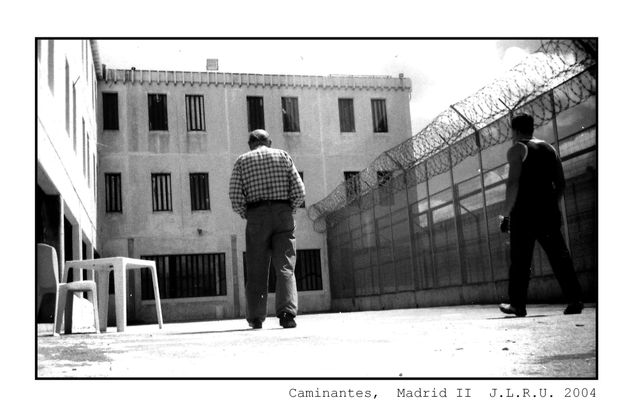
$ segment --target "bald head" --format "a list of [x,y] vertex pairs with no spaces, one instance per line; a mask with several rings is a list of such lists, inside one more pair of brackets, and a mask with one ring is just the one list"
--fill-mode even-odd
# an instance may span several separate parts
[[263,145],[270,147],[272,143],[272,141],[269,136],[268,132],[262,129],[257,129],[250,132],[249,137],[249,146],[253,149]]

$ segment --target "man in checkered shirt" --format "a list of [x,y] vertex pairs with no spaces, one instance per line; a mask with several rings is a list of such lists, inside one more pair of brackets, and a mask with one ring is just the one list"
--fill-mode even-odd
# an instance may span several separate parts
[[296,247],[294,214],[305,198],[305,187],[291,158],[284,150],[271,148],[272,141],[265,130],[258,129],[251,132],[249,136],[250,151],[240,156],[235,163],[231,177],[229,194],[233,210],[246,220],[246,257],[247,279],[246,283],[247,321],[252,328],[259,329],[267,316],[268,274],[271,259],[276,273],[276,314],[282,327],[287,328],[296,328],[295,318],[298,311],[298,298],[294,270],[296,258]]

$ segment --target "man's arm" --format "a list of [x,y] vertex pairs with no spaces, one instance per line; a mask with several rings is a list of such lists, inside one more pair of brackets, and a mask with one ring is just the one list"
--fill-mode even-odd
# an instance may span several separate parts
[[230,180],[229,192],[229,196],[231,201],[232,208],[241,218],[246,219],[246,201],[243,190],[243,183],[240,164],[239,160],[235,163]]
[[509,217],[517,198],[519,187],[519,179],[521,174],[523,158],[526,150],[525,146],[517,143],[510,148],[507,153],[507,157],[509,164],[509,173],[506,185],[506,195],[503,213],[504,217]]
[[303,202],[305,198],[305,187],[303,182],[294,164],[290,158],[291,166],[289,172],[289,196],[293,213],[297,211],[296,210]]

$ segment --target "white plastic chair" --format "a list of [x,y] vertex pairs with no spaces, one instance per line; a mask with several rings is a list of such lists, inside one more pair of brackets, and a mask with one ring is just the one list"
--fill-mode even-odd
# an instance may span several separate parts
[[[54,334],[60,334],[62,322],[65,313],[65,334],[72,333],[72,322],[73,300],[72,292],[88,292],[88,300],[92,303],[94,312],[94,324],[97,333],[100,333],[97,302],[97,288],[95,282],[90,280],[76,281],[68,283],[65,281],[59,281],[58,262],[57,254],[55,248],[49,245],[43,244],[37,244],[37,270],[38,292],[38,304],[45,293],[55,293]],[[67,293],[71,293],[70,297]]]

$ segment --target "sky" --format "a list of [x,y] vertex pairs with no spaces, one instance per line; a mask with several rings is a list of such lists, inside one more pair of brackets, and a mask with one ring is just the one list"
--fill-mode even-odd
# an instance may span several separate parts
[[159,70],[206,71],[207,58],[219,59],[219,72],[309,75],[384,75],[397,77],[401,73],[412,80],[412,92],[410,104],[412,123],[412,134],[419,132],[434,118],[449,106],[467,97],[494,80],[540,46],[541,41],[537,39],[498,40],[492,39],[403,39],[363,39],[359,40],[343,39],[286,39],[282,40],[262,39],[233,40],[223,39],[208,40],[204,39],[109,39],[98,41],[101,62],[110,68],[125,69],[129,68]]

